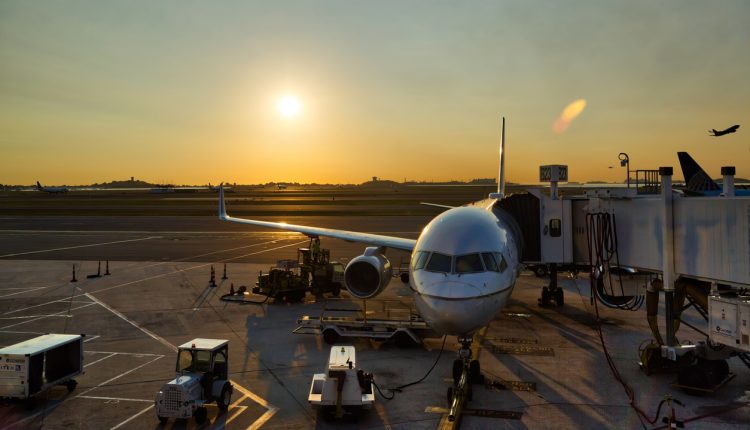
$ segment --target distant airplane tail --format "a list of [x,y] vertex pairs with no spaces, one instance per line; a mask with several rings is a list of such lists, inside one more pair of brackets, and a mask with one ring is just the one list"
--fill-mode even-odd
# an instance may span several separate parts
[[721,189],[687,152],[678,152],[678,156],[685,181],[687,191],[699,192],[712,191],[720,191]]
[[42,189],[43,191],[43,186],[41,185],[39,181],[36,182],[37,186],[37,189],[41,191]]

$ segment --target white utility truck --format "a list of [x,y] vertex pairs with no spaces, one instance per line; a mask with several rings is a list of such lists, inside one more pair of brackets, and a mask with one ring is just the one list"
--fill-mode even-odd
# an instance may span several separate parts
[[315,374],[313,378],[308,399],[311,406],[319,408],[323,418],[342,418],[345,412],[354,413],[370,409],[374,403],[374,385],[372,375],[356,369],[355,350],[354,346],[346,345],[335,345],[331,349],[326,373]]
[[78,383],[72,378],[83,373],[83,335],[55,334],[47,334],[0,349],[0,398],[12,398],[28,400],[51,387],[57,385],[65,385],[69,391],[73,391]]
[[228,340],[196,338],[178,347],[175,379],[165,384],[157,394],[155,401],[155,408],[158,419],[163,423],[171,417],[176,418],[189,418],[193,415],[198,423],[203,423],[207,417],[207,411],[205,405],[215,401],[220,411],[226,411],[230,405],[233,389],[228,377]]

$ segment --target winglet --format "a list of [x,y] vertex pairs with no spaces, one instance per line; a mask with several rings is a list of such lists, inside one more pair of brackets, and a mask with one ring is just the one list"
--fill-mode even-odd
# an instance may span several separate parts
[[224,193],[223,182],[222,182],[219,187],[219,209],[218,207],[219,213],[219,219],[222,220],[227,220],[228,216],[226,212],[224,196]]
[[492,199],[501,200],[504,198],[505,187],[504,174],[504,165],[505,153],[504,149],[505,145],[505,117],[503,117],[502,120],[501,144],[499,152],[499,165],[498,184],[498,188],[496,193],[490,193],[489,197]]

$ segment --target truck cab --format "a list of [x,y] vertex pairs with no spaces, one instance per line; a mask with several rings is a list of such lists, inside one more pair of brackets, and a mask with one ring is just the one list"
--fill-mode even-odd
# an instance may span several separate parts
[[220,411],[226,411],[230,405],[233,389],[228,377],[228,340],[196,338],[178,347],[175,378],[163,386],[156,396],[155,405],[157,416],[161,422],[166,422],[170,417],[177,418],[187,418],[194,416],[198,423],[204,422],[207,416],[205,405],[215,401]]

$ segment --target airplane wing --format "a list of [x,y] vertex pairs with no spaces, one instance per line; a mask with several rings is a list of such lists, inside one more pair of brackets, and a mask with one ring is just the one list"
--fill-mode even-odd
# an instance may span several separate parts
[[412,251],[417,240],[375,234],[363,233],[325,228],[303,226],[284,223],[273,222],[245,219],[232,217],[227,214],[225,206],[223,185],[219,187],[219,219],[232,222],[301,233],[311,237],[327,237],[344,240],[350,242],[355,242],[390,248]]
[[434,207],[440,208],[449,209],[455,208],[455,206],[452,206],[434,203],[426,202],[420,202],[421,205],[429,206]]

